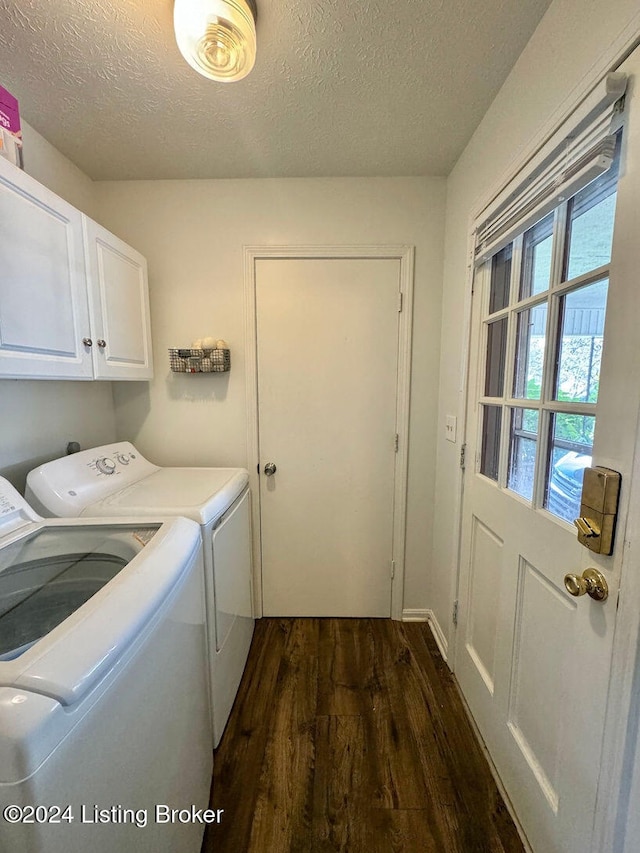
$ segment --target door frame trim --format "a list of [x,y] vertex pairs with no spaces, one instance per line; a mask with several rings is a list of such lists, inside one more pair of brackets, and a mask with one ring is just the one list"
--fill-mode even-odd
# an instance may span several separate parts
[[261,522],[258,466],[259,461],[258,384],[257,358],[256,261],[274,259],[379,259],[398,260],[400,264],[400,291],[402,295],[402,309],[399,313],[396,415],[396,430],[400,438],[395,461],[393,515],[393,558],[395,570],[391,583],[390,617],[402,621],[405,562],[405,548],[411,368],[414,265],[415,247],[410,245],[324,245],[244,246],[244,267],[247,439],[247,453],[250,485],[252,492],[253,554],[254,565],[253,586],[254,615],[257,619],[263,615],[262,593]]

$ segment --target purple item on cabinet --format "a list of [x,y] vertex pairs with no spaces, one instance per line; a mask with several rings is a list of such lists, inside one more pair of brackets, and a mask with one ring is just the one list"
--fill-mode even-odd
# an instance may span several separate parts
[[4,129],[9,131],[17,137],[21,138],[21,129],[18,100],[0,85],[0,126]]
[[0,85],[0,156],[7,159],[18,167],[23,168],[22,147],[22,138],[18,100]]

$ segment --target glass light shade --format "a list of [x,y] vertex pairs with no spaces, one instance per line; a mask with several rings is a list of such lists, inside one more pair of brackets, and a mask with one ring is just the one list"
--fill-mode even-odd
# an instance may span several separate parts
[[242,79],[252,70],[256,55],[256,33],[254,16],[246,0],[174,0],[174,25],[177,44],[185,60],[202,75],[221,82],[228,82]]

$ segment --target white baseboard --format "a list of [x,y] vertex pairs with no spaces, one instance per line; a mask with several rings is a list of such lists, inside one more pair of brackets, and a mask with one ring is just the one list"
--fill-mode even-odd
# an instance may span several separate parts
[[433,611],[429,611],[428,619],[427,620],[432,633],[441,654],[446,663],[448,659],[448,641]]
[[448,648],[448,641],[442,630],[434,613],[431,609],[404,609],[402,615],[402,621],[407,622],[427,622],[441,654],[446,663],[447,660]]
[[428,621],[431,611],[426,609],[404,609],[402,612],[402,621],[407,622],[423,622]]

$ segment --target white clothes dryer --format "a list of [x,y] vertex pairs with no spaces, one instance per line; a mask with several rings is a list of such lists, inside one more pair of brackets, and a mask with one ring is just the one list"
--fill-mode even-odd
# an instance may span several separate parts
[[145,520],[41,519],[7,481],[0,477],[0,850],[20,853],[112,853],[117,850],[151,853],[200,852],[205,825],[196,821],[168,823],[157,809],[164,805],[173,809],[207,809],[209,799],[213,756],[207,693],[202,674],[206,666],[205,622],[202,601],[203,572],[198,525],[186,519]]
[[244,670],[253,633],[251,530],[248,472],[241,468],[213,468],[159,467],[150,462],[129,442],[120,442],[79,452],[42,465],[28,473],[26,499],[42,514],[62,517],[77,516],[132,516],[179,515],[195,520],[201,527],[203,546],[213,742],[216,748],[224,731]]

